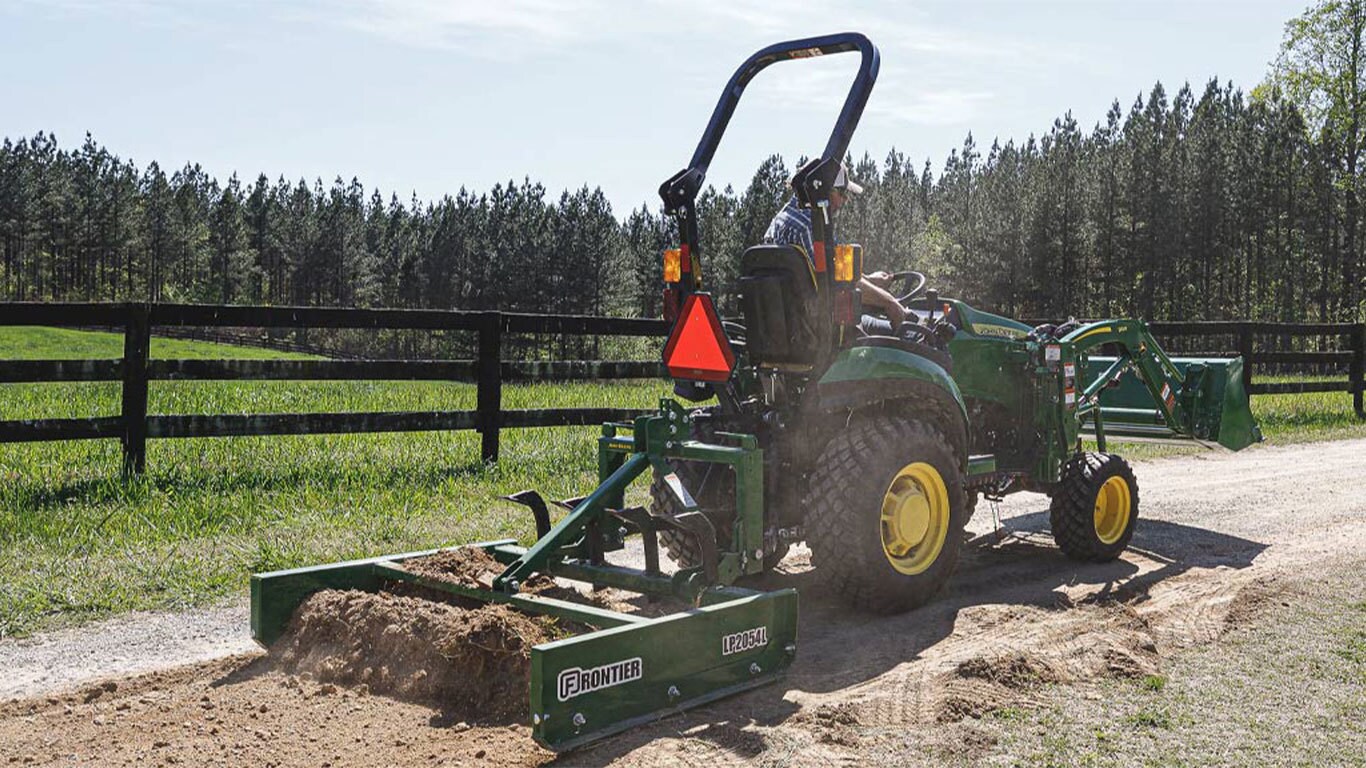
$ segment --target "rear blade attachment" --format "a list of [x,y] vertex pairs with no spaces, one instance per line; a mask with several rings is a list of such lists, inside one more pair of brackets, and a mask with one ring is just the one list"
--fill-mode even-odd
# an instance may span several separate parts
[[[435,554],[439,549],[378,558],[259,574],[251,578],[251,627],[253,638],[267,646],[283,635],[295,610],[310,594],[325,589],[382,590],[396,582],[406,582],[482,602],[502,603],[528,613],[558,617],[593,627],[594,631],[532,647],[528,697],[533,736],[543,747],[563,752],[618,732],[779,679],[790,664],[796,652],[797,594],[792,588],[765,593],[731,587],[710,587],[696,594],[696,607],[653,619],[569,601],[483,589],[432,579],[402,569],[403,560]],[[659,591],[677,590],[678,580],[605,566],[607,580],[646,586],[641,580],[652,580]],[[476,544],[502,562],[513,562],[527,551],[508,540]],[[594,567],[583,563],[564,563],[562,572],[583,579]]]
[[534,738],[546,747],[562,751],[774,680],[790,665],[796,650],[797,594],[791,589],[768,593],[758,593],[729,601],[540,645],[532,649],[531,707]]
[[[498,576],[472,584],[438,579],[405,569],[402,562],[441,551],[435,550],[254,575],[251,581],[251,625],[254,639],[269,645],[283,635],[295,611],[310,594],[327,589],[381,591],[407,584],[477,602],[504,604],[523,612],[566,620],[592,631],[534,646],[530,651],[529,716],[535,740],[554,751],[571,749],[622,730],[778,679],[790,664],[796,652],[797,594],[793,589],[761,592],[729,586],[742,575],[762,572],[763,534],[763,455],[752,435],[718,433],[729,445],[690,441],[690,416],[678,403],[663,399],[657,415],[639,417],[633,425],[605,424],[599,443],[599,486],[589,495],[559,503],[569,511],[552,525],[547,504],[538,493],[526,491],[507,498],[531,509],[539,538],[528,548],[507,540],[475,544],[505,569]],[[686,511],[675,516],[656,516],[643,507],[624,507],[624,491],[635,479],[650,470],[670,479],[672,459],[714,462],[730,467],[736,478],[736,515],[731,542],[718,543],[716,530],[675,477]],[[544,575],[656,597],[673,598],[686,608],[668,615],[650,617],[522,591],[522,586]],[[666,529],[695,538],[701,564],[669,574],[660,570],[657,534]],[[644,570],[610,564],[603,555],[623,547],[626,535],[641,535],[645,562]]]

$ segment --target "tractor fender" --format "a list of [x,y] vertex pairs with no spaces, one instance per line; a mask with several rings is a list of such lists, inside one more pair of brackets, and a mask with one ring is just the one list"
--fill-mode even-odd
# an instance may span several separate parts
[[823,412],[857,411],[903,403],[912,414],[928,416],[958,448],[961,457],[966,461],[968,441],[967,412],[961,392],[949,373],[936,362],[907,350],[877,346],[856,346],[840,352],[818,381],[818,405]]

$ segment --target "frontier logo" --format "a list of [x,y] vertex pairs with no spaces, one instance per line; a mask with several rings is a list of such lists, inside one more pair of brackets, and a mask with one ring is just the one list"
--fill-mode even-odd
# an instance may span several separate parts
[[767,626],[760,626],[722,637],[722,656],[730,655],[764,647],[768,644],[769,640]]
[[643,662],[640,656],[588,669],[584,669],[576,667],[563,670],[557,677],[557,693],[559,701],[563,702],[578,696],[640,679],[643,673]]

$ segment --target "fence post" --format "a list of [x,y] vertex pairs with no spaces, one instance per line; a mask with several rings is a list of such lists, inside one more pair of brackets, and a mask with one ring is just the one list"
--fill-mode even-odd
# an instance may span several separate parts
[[128,314],[126,322],[122,366],[122,398],[121,417],[123,421],[123,471],[126,477],[145,472],[146,460],[148,381],[148,363],[150,340],[150,305],[143,303],[128,304]]
[[1252,384],[1253,368],[1253,335],[1250,323],[1244,322],[1238,328],[1238,351],[1243,363],[1242,374],[1242,381],[1244,390],[1250,397]]
[[478,336],[477,382],[477,399],[478,427],[481,434],[481,460],[486,463],[498,461],[501,420],[501,351],[502,321],[501,312],[484,312],[480,318]]
[[1353,396],[1353,404],[1356,416],[1360,419],[1366,417],[1366,411],[1363,407],[1363,388],[1366,388],[1366,323],[1356,323],[1353,329],[1352,336],[1352,347],[1353,355],[1350,374]]

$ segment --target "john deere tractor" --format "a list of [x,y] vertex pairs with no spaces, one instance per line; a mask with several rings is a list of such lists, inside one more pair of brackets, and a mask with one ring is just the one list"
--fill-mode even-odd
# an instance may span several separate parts
[[[743,510],[733,472],[723,463],[675,459],[655,474],[651,493],[655,514],[676,517],[695,506],[673,489],[685,486],[718,533],[717,547],[733,555],[739,572],[754,573],[780,560],[792,541],[807,541],[817,573],[858,607],[881,612],[904,611],[928,600],[953,570],[965,526],[981,494],[993,499],[1021,490],[1048,494],[1053,535],[1068,557],[1089,561],[1111,560],[1126,548],[1138,518],[1138,486],[1126,460],[1107,451],[1107,437],[1190,438],[1241,448],[1258,438],[1242,386],[1241,361],[1168,359],[1140,320],[1122,319],[1032,327],[938,295],[918,272],[897,274],[909,319],[892,335],[868,335],[859,330],[861,247],[837,239],[836,208],[829,203],[835,175],[878,72],[878,53],[865,37],[851,34],[781,44],[757,53],[732,77],[690,165],[665,183],[660,192],[682,235],[682,245],[665,255],[666,317],[680,319],[665,355],[681,396],[693,402],[715,397],[720,404],[691,412],[690,439],[723,444],[727,435],[750,435],[763,454],[762,509]],[[741,323],[720,326],[703,284],[694,200],[714,151],[743,88],[758,71],[772,62],[859,50],[861,66],[823,153],[800,168],[793,182],[799,202],[813,211],[813,254],[797,246],[757,245],[740,256]],[[697,537],[670,530],[662,539],[676,562],[700,565],[706,556]],[[1093,432],[1099,450],[1084,451],[1082,438]]]
[[[1085,562],[1119,557],[1133,535],[1139,514],[1139,488],[1129,464],[1107,449],[1112,437],[1193,440],[1237,450],[1260,439],[1243,390],[1240,359],[1173,359],[1164,354],[1140,319],[1030,326],[937,294],[919,273],[900,273],[895,282],[909,319],[888,336],[860,332],[862,249],[840,241],[831,196],[836,174],[878,74],[879,52],[865,36],[848,33],[779,43],[752,55],[731,77],[688,166],[663,183],[660,193],[679,234],[679,246],[664,253],[665,317],[674,324],[663,354],[678,396],[629,424],[605,424],[598,444],[600,485],[588,495],[563,503],[570,511],[553,524],[546,501],[532,491],[511,497],[534,511],[538,538],[529,548],[508,540],[478,544],[506,566],[490,589],[448,584],[402,569],[402,562],[422,552],[253,577],[253,630],[262,643],[276,638],[303,597],[322,588],[380,589],[397,581],[577,621],[600,629],[532,649],[531,719],[537,740],[564,750],[655,717],[770,681],[790,664],[796,650],[796,592],[790,588],[760,593],[743,587],[743,577],[771,569],[795,542],[807,542],[816,574],[849,602],[872,612],[906,611],[929,600],[952,574],[976,499],[1026,491],[1049,495],[1052,536],[1066,556]],[[696,200],[717,145],[748,83],[771,64],[848,52],[860,54],[859,68],[824,150],[794,174],[796,196],[813,213],[813,249],[762,244],[721,258],[740,258],[740,318],[723,322],[704,286]],[[519,587],[537,573],[685,600],[688,609],[651,619],[524,593]],[[636,533],[642,537],[644,569],[611,564],[605,557]],[[626,487],[643,474],[651,477],[649,508],[626,506]],[[661,544],[679,567],[667,570],[659,557]]]

